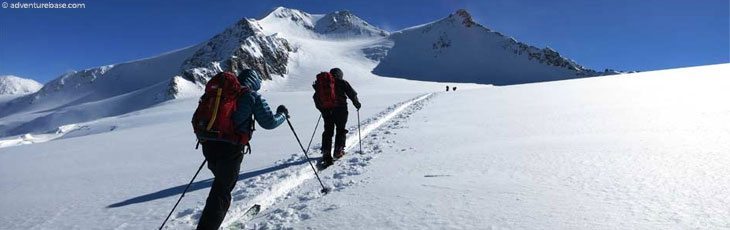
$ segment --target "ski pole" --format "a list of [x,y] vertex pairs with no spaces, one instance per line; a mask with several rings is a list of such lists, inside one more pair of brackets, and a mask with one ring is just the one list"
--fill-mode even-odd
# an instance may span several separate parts
[[314,130],[309,142],[306,151],[307,149],[307,153],[310,148],[312,142],[317,130],[319,124],[322,117],[321,113],[320,115],[317,122]]
[[359,144],[360,154],[364,154],[364,152],[362,150],[362,142],[361,133],[360,122],[360,118],[359,109],[357,109],[358,128],[358,132]]
[[166,223],[166,222],[174,211],[189,188],[205,164],[207,160],[207,159],[203,161],[188,185],[186,187],[182,194],[166,218],[163,222],[159,229],[160,230],[163,228]]
[[296,139],[302,150],[304,154],[307,159],[307,161],[311,167],[317,179],[322,187],[321,193],[325,193],[325,194],[329,192],[329,189],[325,187],[318,174],[313,164],[312,164],[307,152],[304,148],[289,119],[287,115],[286,120]]

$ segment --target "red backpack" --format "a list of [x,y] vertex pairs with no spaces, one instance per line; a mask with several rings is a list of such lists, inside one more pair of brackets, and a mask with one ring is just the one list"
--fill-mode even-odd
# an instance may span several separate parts
[[233,120],[233,114],[237,108],[237,98],[241,95],[250,91],[247,87],[241,85],[234,74],[229,72],[222,72],[211,78],[207,83],[205,89],[205,93],[201,97],[192,119],[192,124],[194,132],[200,142],[207,140],[211,140],[224,141],[236,144],[247,145],[251,137],[252,132],[238,133]]
[[316,76],[315,87],[315,92],[317,96],[318,100],[321,104],[321,107],[325,109],[330,109],[335,107],[336,105],[335,82],[335,78],[328,72],[321,72]]

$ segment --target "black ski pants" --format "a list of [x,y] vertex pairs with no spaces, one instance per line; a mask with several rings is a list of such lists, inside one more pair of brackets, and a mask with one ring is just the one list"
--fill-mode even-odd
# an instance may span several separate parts
[[336,107],[332,109],[322,109],[322,116],[324,120],[324,131],[322,135],[322,151],[325,158],[331,157],[332,138],[336,128],[335,145],[335,150],[345,147],[345,138],[348,131],[346,128],[346,125],[348,117],[348,112],[347,107]]
[[207,165],[214,175],[214,179],[203,211],[197,227],[198,230],[217,230],[220,226],[227,212],[231,203],[231,193],[237,181],[241,163],[243,158],[242,147],[243,146],[220,141],[206,141],[202,143],[203,153],[207,161]]

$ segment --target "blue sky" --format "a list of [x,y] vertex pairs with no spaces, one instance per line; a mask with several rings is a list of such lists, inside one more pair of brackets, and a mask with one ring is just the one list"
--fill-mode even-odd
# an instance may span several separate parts
[[[259,18],[276,6],[300,9],[310,13],[324,13],[343,9],[347,9],[374,25],[392,31],[440,19],[460,8],[468,9],[480,24],[513,37],[521,41],[540,47],[548,46],[588,67],[602,70],[606,68],[641,71],[730,62],[730,6],[728,0],[571,0],[555,1],[533,0],[451,1],[349,0],[301,0],[285,1],[277,0],[243,1],[239,0],[195,1],[189,0],[173,1],[110,0],[105,1],[69,0],[63,2],[87,4],[85,9],[0,9],[0,75],[11,74],[33,78],[41,82],[47,82],[65,72],[153,56],[168,51],[196,44],[206,40],[243,17]],[[21,0],[5,0],[13,3]]]

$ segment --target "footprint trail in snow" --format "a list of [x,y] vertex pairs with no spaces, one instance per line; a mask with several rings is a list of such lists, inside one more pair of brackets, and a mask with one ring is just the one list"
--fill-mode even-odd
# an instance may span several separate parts
[[[332,189],[331,193],[342,191],[363,182],[367,182],[367,178],[355,177],[363,174],[374,158],[383,153],[385,148],[392,147],[393,142],[390,137],[395,134],[393,130],[405,127],[405,122],[413,114],[422,109],[426,102],[436,94],[426,94],[409,101],[392,106],[387,110],[370,119],[363,122],[362,133],[364,154],[355,153],[358,147],[357,124],[349,129],[351,134],[346,141],[346,150],[348,154],[320,173],[325,185]],[[323,208],[309,205],[322,202],[317,199],[325,195],[319,192],[318,184],[306,184],[289,193],[280,203],[276,205],[276,209],[266,213],[262,213],[248,225],[238,225],[239,228],[248,229],[286,229],[291,224],[314,217],[315,213],[337,208],[336,206]]]
[[[311,214],[307,210],[307,203],[322,196],[318,183],[307,184],[315,177],[302,152],[291,154],[289,159],[277,161],[276,165],[282,169],[239,181],[232,193],[232,203],[221,229],[278,228],[286,227],[287,223],[291,223],[310,218]],[[394,105],[373,117],[361,121],[361,130],[364,154],[357,154],[358,140],[357,124],[351,125],[349,134],[346,140],[346,150],[348,154],[320,174],[326,186],[331,188],[333,192],[341,191],[358,183],[352,177],[363,173],[372,159],[382,153],[384,145],[392,145],[392,141],[388,140],[388,136],[393,134],[391,130],[403,127],[403,123],[414,113],[422,108],[426,102],[436,94],[428,93]],[[180,226],[194,226],[202,213],[204,202],[200,202],[196,207],[177,212],[169,227]],[[252,219],[246,212],[254,205],[260,205],[260,213]],[[309,150],[311,158],[318,155],[319,146],[314,146]],[[269,211],[267,209],[274,206],[284,207]],[[261,223],[249,223],[260,221]]]

